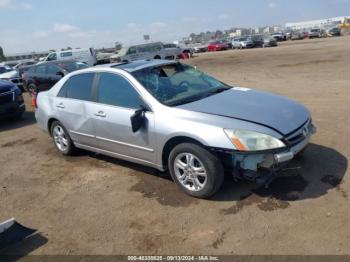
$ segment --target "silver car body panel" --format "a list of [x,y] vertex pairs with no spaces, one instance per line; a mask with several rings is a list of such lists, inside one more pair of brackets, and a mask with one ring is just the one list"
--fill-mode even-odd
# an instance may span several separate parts
[[[233,90],[204,99],[195,103],[177,107],[168,107],[158,102],[129,72],[152,66],[174,63],[167,61],[143,61],[135,64],[133,68],[128,64],[121,68],[112,68],[113,65],[99,66],[78,71],[67,75],[54,86],[51,90],[39,93],[37,98],[38,108],[35,113],[38,124],[41,128],[48,132],[48,124],[50,120],[57,119],[66,127],[77,147],[118,158],[154,167],[160,170],[165,170],[167,163],[163,163],[163,151],[166,144],[172,139],[180,137],[186,137],[197,141],[207,147],[235,151],[235,147],[223,131],[224,128],[250,130],[269,135],[283,140],[283,134],[298,129],[309,116],[309,113],[303,106],[287,99],[251,90],[247,92]],[[107,72],[121,75],[129,81],[151,110],[145,114],[146,124],[142,129],[134,134],[131,129],[130,117],[135,110],[110,106],[92,102],[84,102],[72,99],[56,97],[59,91],[68,78],[74,75],[89,72]],[[263,110],[263,104],[257,100],[260,95],[270,102],[278,101],[279,113],[271,112],[278,107],[268,106],[269,110]],[[203,109],[208,103],[212,103],[209,110]],[[297,114],[292,112],[292,106],[296,107]],[[255,98],[254,103],[247,102],[251,98]],[[105,113],[103,117],[97,115],[101,111]],[[243,109],[245,99],[248,104]],[[240,114],[239,118],[231,117]],[[256,121],[248,121],[252,117]],[[263,125],[264,121],[268,122],[268,125]],[[284,109],[284,102],[288,109]],[[245,112],[252,108],[251,112]],[[224,101],[220,103],[219,98]],[[285,116],[289,121],[284,120]],[[263,114],[273,114],[268,116]],[[285,151],[290,151],[286,147]]]

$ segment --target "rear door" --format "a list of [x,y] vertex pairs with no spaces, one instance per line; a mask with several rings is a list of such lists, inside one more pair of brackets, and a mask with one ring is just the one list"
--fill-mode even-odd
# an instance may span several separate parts
[[133,134],[130,118],[141,105],[146,103],[141,98],[139,94],[129,81],[121,75],[113,73],[100,73],[98,79],[96,99],[97,102],[94,107],[94,113],[96,133],[96,138],[98,139],[99,147],[105,151],[114,153],[125,159],[134,160],[140,160],[153,163],[155,160],[154,144],[155,139],[154,128],[154,117],[152,112],[146,112],[145,117],[144,126],[137,132]]
[[66,82],[55,99],[54,104],[55,107],[58,112],[59,119],[68,131],[73,141],[79,144],[96,147],[95,130],[93,120],[91,117],[90,106],[92,99],[92,90],[95,74],[93,73],[82,73],[82,74],[71,76]]
[[33,74],[33,77],[35,84],[39,91],[44,91],[49,89],[49,79],[47,73],[47,65],[45,64],[39,64],[36,69],[35,74]]

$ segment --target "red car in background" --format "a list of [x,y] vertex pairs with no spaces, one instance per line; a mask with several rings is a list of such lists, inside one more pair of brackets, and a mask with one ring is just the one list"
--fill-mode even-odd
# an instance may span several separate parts
[[216,51],[228,50],[229,48],[228,44],[224,41],[220,41],[216,40],[214,41],[210,41],[208,46],[208,50],[209,52]]

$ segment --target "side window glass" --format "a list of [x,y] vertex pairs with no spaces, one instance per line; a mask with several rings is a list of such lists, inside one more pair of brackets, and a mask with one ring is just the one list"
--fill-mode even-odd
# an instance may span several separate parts
[[51,53],[48,57],[47,61],[48,60],[49,61],[53,61],[57,60],[57,54],[55,53]]
[[46,74],[46,65],[39,65],[38,67],[37,65],[36,72],[38,74]]
[[98,87],[98,102],[109,105],[133,109],[138,109],[141,104],[141,99],[139,95],[132,85],[123,77],[115,74],[107,73],[101,73],[100,75]]
[[61,69],[56,65],[51,64],[47,66],[47,73],[51,75],[55,75],[60,72],[61,72]]
[[130,47],[127,54],[136,54],[137,50],[136,51],[136,47]]
[[94,77],[94,73],[84,73],[86,74],[81,74],[73,76],[67,80],[65,84],[62,87],[59,93],[58,92],[58,97],[65,97],[73,99],[81,100],[86,101],[91,101],[92,95],[92,86]]
[[60,57],[64,58],[65,57],[71,57],[72,56],[72,52],[64,52],[60,54]]

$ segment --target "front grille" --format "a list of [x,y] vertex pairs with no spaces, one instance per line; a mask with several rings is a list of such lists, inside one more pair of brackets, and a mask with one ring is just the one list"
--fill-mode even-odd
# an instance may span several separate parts
[[10,103],[14,101],[14,92],[8,92],[0,94],[0,104],[5,104]]
[[310,120],[296,131],[294,132],[285,139],[285,140],[289,146],[290,144],[291,146],[297,144],[301,142],[309,136],[312,131],[312,121]]

